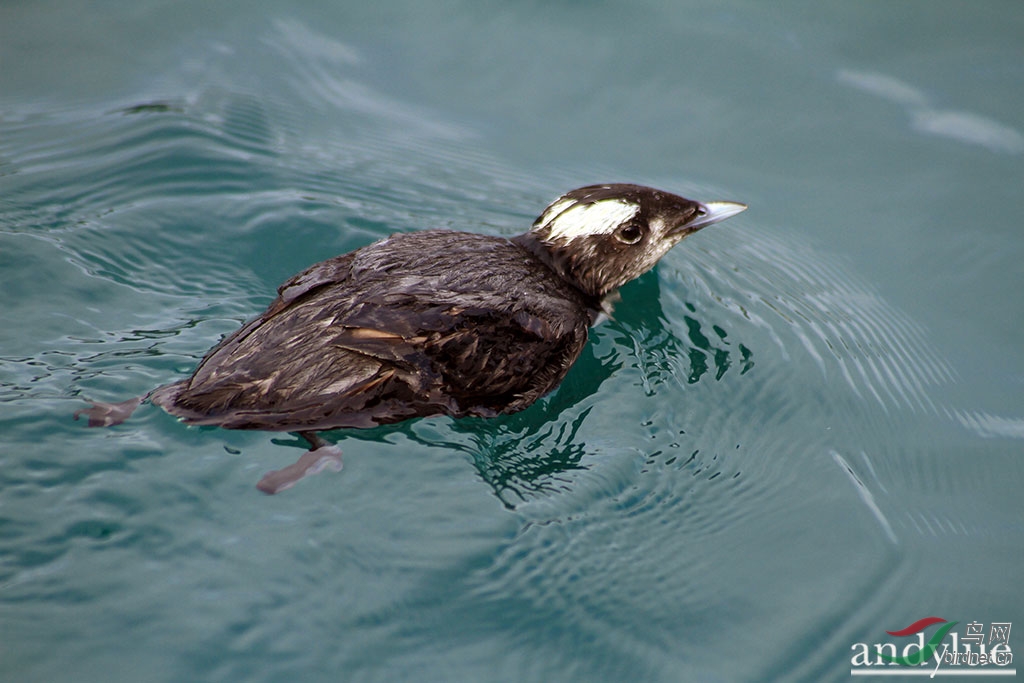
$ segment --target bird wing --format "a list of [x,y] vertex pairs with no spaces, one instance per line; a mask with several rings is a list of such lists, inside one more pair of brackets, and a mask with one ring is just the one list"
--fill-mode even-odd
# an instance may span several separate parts
[[156,391],[149,399],[190,422],[230,427],[294,431],[369,426],[435,414],[487,416],[519,410],[556,386],[585,344],[588,319],[569,304],[539,313],[520,301],[509,310],[482,305],[493,283],[489,278],[476,279],[473,297],[452,289],[447,276],[419,277],[404,283],[376,275],[360,278],[351,253],[316,265],[280,286],[278,297],[263,314],[224,340],[207,355],[190,379]]

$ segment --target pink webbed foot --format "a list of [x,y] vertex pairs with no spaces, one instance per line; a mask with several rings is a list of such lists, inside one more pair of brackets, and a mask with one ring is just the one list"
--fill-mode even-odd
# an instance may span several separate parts
[[106,427],[120,424],[129,418],[145,397],[140,396],[118,403],[92,402],[91,407],[76,411],[73,416],[76,421],[81,414],[88,418],[88,427]]
[[328,470],[336,472],[343,468],[341,448],[329,444],[313,433],[301,433],[310,443],[313,448],[305,453],[294,463],[281,469],[268,472],[263,476],[257,484],[257,488],[264,493],[272,495],[292,487],[303,478]]

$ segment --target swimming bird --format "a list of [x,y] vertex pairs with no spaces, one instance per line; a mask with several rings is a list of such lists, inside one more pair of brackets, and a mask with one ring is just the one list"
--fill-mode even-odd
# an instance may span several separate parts
[[342,428],[364,428],[432,415],[489,417],[522,410],[558,386],[585,346],[589,328],[608,312],[619,288],[652,268],[674,245],[695,232],[747,209],[737,202],[698,202],[648,187],[630,184],[601,184],[572,190],[548,205],[526,233],[510,238],[444,230],[398,234],[314,265],[283,283],[270,307],[210,350],[191,376],[120,404],[96,403],[74,415],[87,415],[90,427],[122,423],[142,401],[149,401],[189,424],[299,433],[311,447],[294,465],[266,474],[257,487],[272,494],[323,468],[340,469],[340,449],[318,436],[320,431]]

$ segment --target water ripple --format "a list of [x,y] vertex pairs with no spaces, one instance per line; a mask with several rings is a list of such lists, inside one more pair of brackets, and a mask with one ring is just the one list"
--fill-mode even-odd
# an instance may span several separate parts
[[901,409],[932,414],[939,412],[932,395],[936,387],[955,381],[955,373],[928,341],[924,330],[881,298],[873,289],[824,255],[752,232],[739,225],[727,248],[711,249],[705,242],[696,247],[703,253],[693,266],[695,283],[729,310],[767,332],[784,358],[792,358],[794,349],[799,347],[817,367],[824,381],[840,380],[860,399],[871,400],[885,411]]

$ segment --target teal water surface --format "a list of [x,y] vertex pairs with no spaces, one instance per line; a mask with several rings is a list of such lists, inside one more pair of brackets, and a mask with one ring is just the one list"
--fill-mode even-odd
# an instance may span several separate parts
[[[231,5],[149,0],[86,10],[68,2],[14,3],[0,8],[0,577],[0,679],[16,681],[266,680],[425,681],[673,681],[848,680],[854,643],[893,642],[886,634],[927,616],[986,624],[1024,620],[1019,578],[1024,561],[1024,316],[1018,292],[1024,290],[1024,42],[1024,10],[1017,3],[666,3],[312,3]],[[294,461],[304,447],[295,435],[188,428],[149,405],[115,429],[89,429],[70,417],[89,400],[121,401],[188,374],[210,346],[261,310],[284,279],[311,264],[397,232],[439,227],[511,236],[526,229],[546,203],[573,186],[609,181],[646,183],[699,199],[745,201],[751,210],[682,243],[652,272],[624,288],[614,318],[594,329],[591,343],[560,389],[524,412],[492,420],[429,419],[373,430],[330,433],[345,451],[345,466],[270,498],[253,488],[262,473]]]

